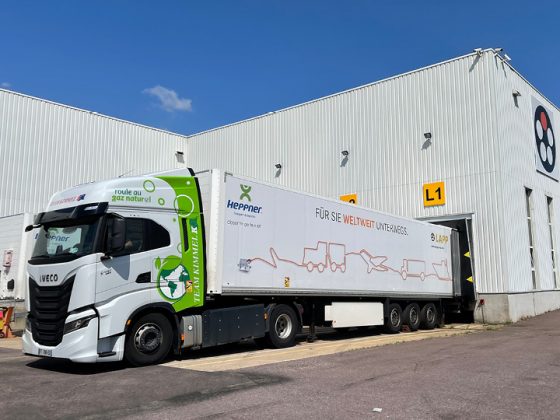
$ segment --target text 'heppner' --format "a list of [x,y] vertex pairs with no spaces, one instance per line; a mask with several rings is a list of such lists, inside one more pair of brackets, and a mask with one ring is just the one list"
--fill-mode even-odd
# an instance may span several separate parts
[[233,200],[228,200],[227,207],[236,210],[245,211],[253,213],[261,213],[262,209],[262,206],[256,206],[239,202],[231,201]]

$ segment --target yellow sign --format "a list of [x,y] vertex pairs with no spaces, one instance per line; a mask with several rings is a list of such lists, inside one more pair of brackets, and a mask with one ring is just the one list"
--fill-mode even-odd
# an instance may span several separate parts
[[434,182],[436,183],[423,184],[423,197],[424,207],[443,205],[445,205],[445,182]]
[[357,198],[357,194],[355,193],[351,194],[343,195],[340,196],[340,200],[346,202],[353,204],[357,204],[358,199]]

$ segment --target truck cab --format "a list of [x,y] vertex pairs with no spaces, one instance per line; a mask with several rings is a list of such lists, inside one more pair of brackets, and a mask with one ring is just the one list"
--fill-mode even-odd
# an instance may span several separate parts
[[186,308],[202,306],[204,298],[204,244],[201,209],[196,178],[189,172],[182,170],[150,176],[125,178],[83,185],[55,194],[45,212],[38,214],[33,225],[27,228],[35,231],[35,246],[28,264],[29,295],[27,301],[28,316],[23,337],[23,351],[27,354],[68,359],[77,362],[115,361],[123,359],[124,355],[135,365],[160,361],[178,341],[176,312]]

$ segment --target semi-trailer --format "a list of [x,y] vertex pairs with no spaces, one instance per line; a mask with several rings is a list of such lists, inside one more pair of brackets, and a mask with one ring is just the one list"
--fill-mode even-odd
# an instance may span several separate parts
[[410,330],[436,327],[447,310],[461,310],[461,286],[457,233],[451,229],[297,191],[215,169],[197,172],[183,169],[135,177],[120,178],[81,185],[54,194],[45,212],[38,214],[27,230],[35,230],[35,246],[28,264],[29,295],[27,301],[28,316],[23,337],[24,354],[69,359],[75,362],[127,361],[135,365],[159,363],[172,352],[209,347],[251,338],[277,348],[292,346],[302,326],[358,327],[380,325],[388,332],[397,333],[405,323]]

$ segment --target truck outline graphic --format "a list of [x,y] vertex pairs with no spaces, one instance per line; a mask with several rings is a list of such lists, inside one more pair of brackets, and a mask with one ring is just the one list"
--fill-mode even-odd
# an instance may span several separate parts
[[[346,244],[324,241],[317,241],[316,247],[303,247],[303,256],[300,262],[281,257],[273,246],[269,248],[270,260],[260,257],[242,258],[238,264],[240,271],[249,273],[254,262],[261,262],[276,269],[279,262],[290,264],[300,268],[305,268],[307,272],[311,273],[316,270],[320,275],[327,269],[333,272],[339,271],[344,273],[347,266],[346,262],[349,255],[360,256],[366,265],[368,275],[374,271],[384,272],[388,271],[399,274],[403,280],[410,278],[419,278],[422,282],[427,278],[435,278],[442,281],[452,281],[449,274],[447,260],[443,260],[439,263],[431,263],[434,273],[426,273],[427,262],[419,259],[403,259],[401,266],[397,269],[385,264],[389,257],[381,255],[374,255],[364,248],[358,252],[346,252]],[[340,254],[333,258],[333,253],[343,250],[343,259],[340,258]]]

